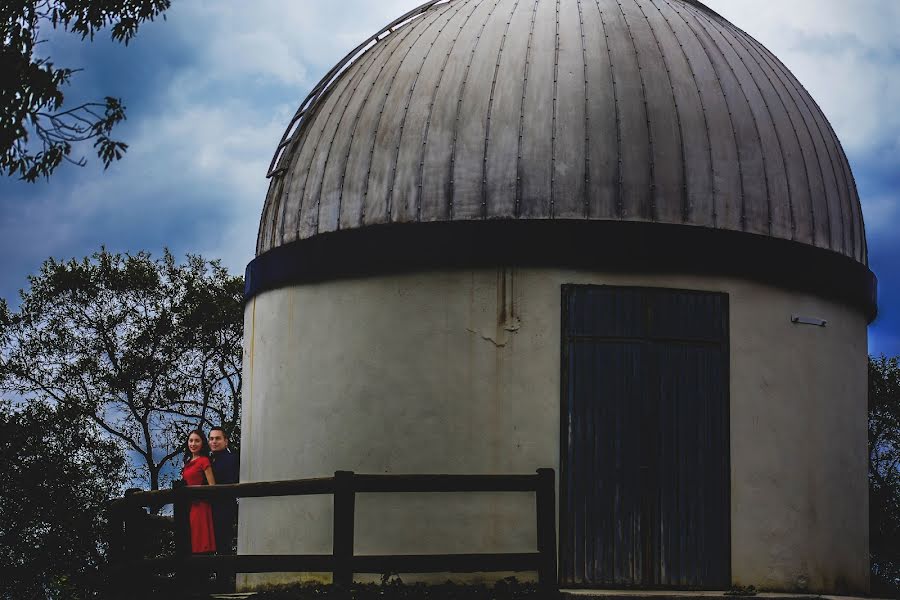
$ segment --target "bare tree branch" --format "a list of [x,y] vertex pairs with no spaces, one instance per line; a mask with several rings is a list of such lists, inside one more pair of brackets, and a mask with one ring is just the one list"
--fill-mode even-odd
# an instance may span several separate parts
[[125,119],[125,108],[120,99],[112,97],[64,108],[64,89],[78,69],[58,67],[47,57],[34,56],[42,40],[41,29],[60,29],[90,40],[99,31],[108,29],[113,39],[126,44],[133,38],[141,24],[153,20],[170,7],[170,0],[106,0],[100,8],[95,0],[44,0],[37,2],[20,1],[4,2],[0,14],[0,32],[4,41],[0,54],[0,112],[7,118],[0,120],[0,173],[31,181],[50,176],[63,161],[79,166],[87,164],[83,157],[73,158],[72,153],[76,146],[90,142],[105,168],[124,155],[127,145],[110,137],[114,128]]

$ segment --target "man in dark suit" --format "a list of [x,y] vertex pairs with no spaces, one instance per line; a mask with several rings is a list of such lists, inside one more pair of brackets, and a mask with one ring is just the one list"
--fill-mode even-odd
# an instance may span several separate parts
[[[230,449],[228,435],[222,427],[213,427],[209,433],[210,459],[216,484],[229,484],[238,483],[239,477],[239,454]],[[233,546],[234,534],[237,512],[237,504],[235,499],[213,500],[212,507],[217,554],[234,554]]]

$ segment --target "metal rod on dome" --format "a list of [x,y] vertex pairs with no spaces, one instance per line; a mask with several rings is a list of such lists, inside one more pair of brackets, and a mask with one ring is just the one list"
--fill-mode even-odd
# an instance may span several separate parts
[[411,10],[393,21],[360,44],[349,53],[326,74],[305,98],[289,123],[277,147],[268,169],[266,177],[271,178],[284,169],[277,167],[284,153],[286,147],[294,141],[294,133],[299,130],[298,124],[306,113],[311,110],[340,73],[374,42],[380,41],[382,35],[386,33],[390,34],[401,25],[423,14],[435,5],[448,2],[454,0],[429,0],[429,1]]

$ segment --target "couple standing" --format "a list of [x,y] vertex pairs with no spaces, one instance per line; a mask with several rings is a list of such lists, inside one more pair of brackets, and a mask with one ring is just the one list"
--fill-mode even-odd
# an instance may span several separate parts
[[[210,430],[208,440],[200,430],[190,431],[185,446],[185,460],[181,475],[187,485],[209,485],[238,483],[239,471],[239,456],[229,448],[229,440],[224,428],[215,427]],[[201,500],[192,501],[190,509],[190,528],[192,553],[197,554],[233,554],[234,529],[237,512],[236,499],[230,498],[209,502]]]

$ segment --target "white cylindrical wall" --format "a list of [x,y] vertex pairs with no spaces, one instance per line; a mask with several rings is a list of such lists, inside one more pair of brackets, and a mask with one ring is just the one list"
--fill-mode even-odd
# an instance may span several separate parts
[[[559,469],[561,285],[592,284],[662,287],[726,292],[730,302],[732,583],[773,590],[862,591],[868,590],[868,539],[866,430],[866,320],[860,311],[816,297],[738,279],[669,275],[630,275],[535,269],[488,269],[385,276],[300,285],[262,293],[249,302],[246,309],[243,425],[241,478],[245,482],[329,476],[338,469],[367,473],[533,473],[539,466]],[[536,549],[533,496],[517,494],[360,495],[357,500],[355,550],[357,554],[527,552]],[[238,550],[242,554],[330,554],[332,529],[331,496],[241,500]],[[826,319],[825,328],[791,323],[794,314]],[[287,576],[250,576],[244,585],[286,580]]]

